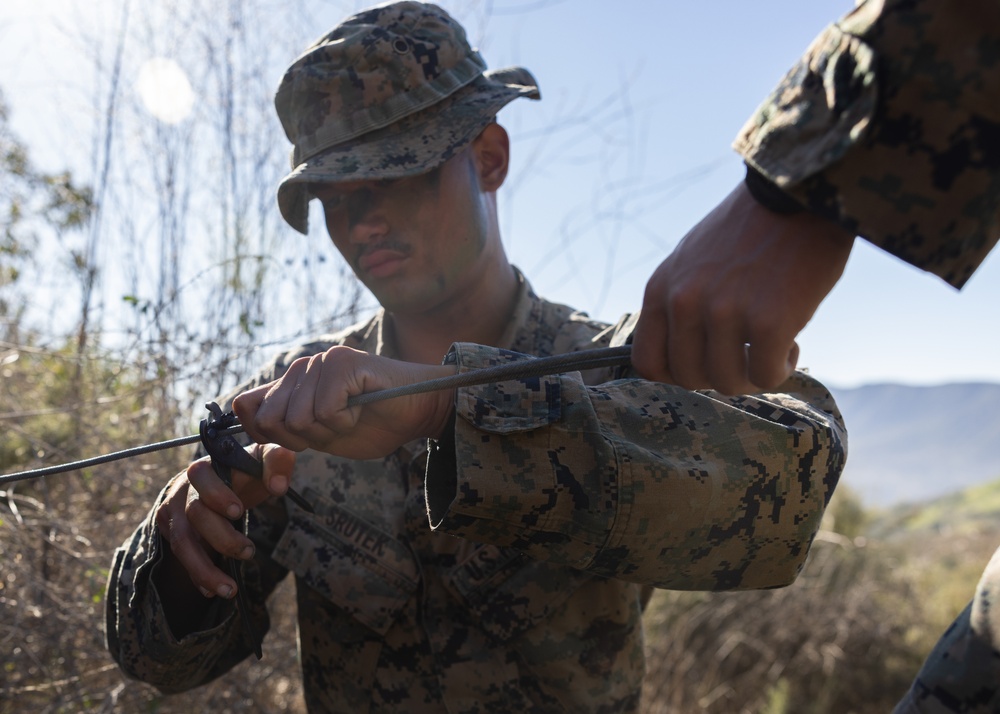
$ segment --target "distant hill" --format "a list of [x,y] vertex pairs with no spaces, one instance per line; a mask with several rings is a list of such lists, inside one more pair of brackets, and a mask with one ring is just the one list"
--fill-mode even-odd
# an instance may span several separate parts
[[1000,478],[961,490],[920,504],[901,504],[887,510],[877,517],[870,530],[869,535],[888,540],[906,538],[919,534],[936,533],[953,538],[958,536],[982,533],[994,533],[1000,529]]
[[844,415],[849,435],[849,455],[842,481],[861,496],[866,505],[882,507],[928,500],[1000,477],[1000,383],[963,383],[926,387],[878,384],[849,389],[831,389]]

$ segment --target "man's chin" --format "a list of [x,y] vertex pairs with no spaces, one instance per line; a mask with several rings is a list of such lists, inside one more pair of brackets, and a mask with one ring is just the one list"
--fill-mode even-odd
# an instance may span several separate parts
[[373,294],[384,309],[388,312],[400,317],[425,315],[433,311],[438,304],[425,293],[412,292],[404,290],[385,290],[383,285],[381,290],[372,290]]

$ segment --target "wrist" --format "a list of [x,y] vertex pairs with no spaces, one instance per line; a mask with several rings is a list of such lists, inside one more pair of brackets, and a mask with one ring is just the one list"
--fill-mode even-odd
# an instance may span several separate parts
[[810,240],[828,240],[841,246],[849,251],[855,239],[855,233],[833,220],[803,208],[793,212],[780,212],[766,206],[754,195],[748,182],[744,181],[739,184],[730,196],[735,202],[744,220],[754,220],[761,230],[775,231],[782,230],[791,230],[798,236],[797,241],[803,236],[808,236]]

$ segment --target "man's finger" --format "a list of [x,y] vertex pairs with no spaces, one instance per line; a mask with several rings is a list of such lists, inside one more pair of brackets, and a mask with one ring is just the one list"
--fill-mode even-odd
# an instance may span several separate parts
[[232,409],[239,419],[242,426],[248,435],[257,443],[263,443],[267,441],[256,427],[256,417],[267,394],[272,385],[269,383],[247,391],[235,397],[232,403]]
[[266,444],[261,449],[261,459],[264,464],[264,484],[270,494],[274,496],[281,496],[285,494],[290,486],[291,478],[294,469],[296,458],[295,452],[274,444]]
[[754,391],[747,377],[747,347],[744,339],[743,316],[738,306],[724,303],[715,309],[706,328],[705,369],[708,379],[698,387],[703,388],[712,388],[726,395],[732,395]]
[[206,598],[218,595],[227,598],[235,594],[235,582],[215,564],[204,543],[188,520],[184,503],[166,503],[156,513],[157,530],[168,545],[173,557],[181,566],[191,581]]
[[224,483],[216,474],[207,457],[191,464],[188,468],[187,477],[191,487],[188,493],[188,503],[194,498],[199,499],[210,509],[231,519],[239,518],[244,510],[244,505],[235,492]]
[[748,378],[756,387],[756,391],[772,390],[789,378],[796,368],[799,355],[799,347],[793,339],[775,339],[771,340],[757,340],[750,344],[748,354]]
[[286,406],[284,420],[279,424],[275,424],[275,431],[269,434],[274,442],[290,447],[300,440],[309,443],[321,442],[330,437],[330,432],[325,425],[319,422],[317,416],[320,387],[323,374],[323,354],[317,354],[310,359],[305,370],[301,372],[293,384],[282,386],[285,392]]
[[706,327],[700,308],[690,305],[685,301],[671,303],[669,310],[668,355],[669,370],[677,384],[689,390],[711,387],[706,360],[706,341],[709,336],[706,332]]
[[673,378],[670,372],[668,360],[667,339],[668,328],[665,315],[657,310],[644,307],[638,318],[633,336],[631,358],[632,367],[641,378],[664,383],[672,383]]

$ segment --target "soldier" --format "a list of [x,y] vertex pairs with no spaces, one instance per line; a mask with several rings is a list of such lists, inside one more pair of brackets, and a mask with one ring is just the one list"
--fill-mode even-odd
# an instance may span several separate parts
[[[682,240],[649,280],[634,341],[633,366],[646,378],[672,381],[692,389],[713,388],[729,392],[769,388],[781,382],[793,369],[797,352],[794,339],[840,276],[857,235],[960,289],[997,243],[1000,230],[1000,5],[996,1],[868,0],[823,32],[739,133],[735,146],[747,163],[747,179]],[[983,573],[972,602],[943,636],[896,712],[900,713],[1000,712],[1000,613],[991,605],[1000,589],[1000,549]]]
[[[262,482],[236,474],[230,491],[202,459],[167,485],[147,518],[114,557],[107,604],[109,649],[126,672],[169,692],[195,687],[225,672],[253,648],[232,606],[237,582],[219,567],[220,554],[243,561],[250,616],[262,633],[267,627],[266,597],[289,572],[296,578],[300,651],[306,701],[311,711],[495,712],[636,711],[644,669],[641,612],[649,586],[712,590],[781,586],[796,578],[842,468],[846,443],[841,419],[826,389],[804,373],[794,373],[773,393],[729,398],[638,379],[630,370],[607,368],[462,388],[346,408],[351,395],[480,367],[628,343],[636,318],[608,326],[538,297],[504,255],[495,197],[507,174],[510,141],[494,115],[515,97],[540,98],[535,79],[521,67],[490,72],[453,19],[436,6],[402,1],[351,16],[305,51],[287,71],[276,94],[276,109],[292,145],[292,171],[278,186],[278,206],[291,226],[305,233],[309,200],[321,202],[332,242],[383,307],[371,320],[284,353],[238,390],[234,406],[255,441],[281,443],[251,449],[265,464]],[[282,496],[292,482],[315,513]],[[228,522],[252,508],[246,536]]]

